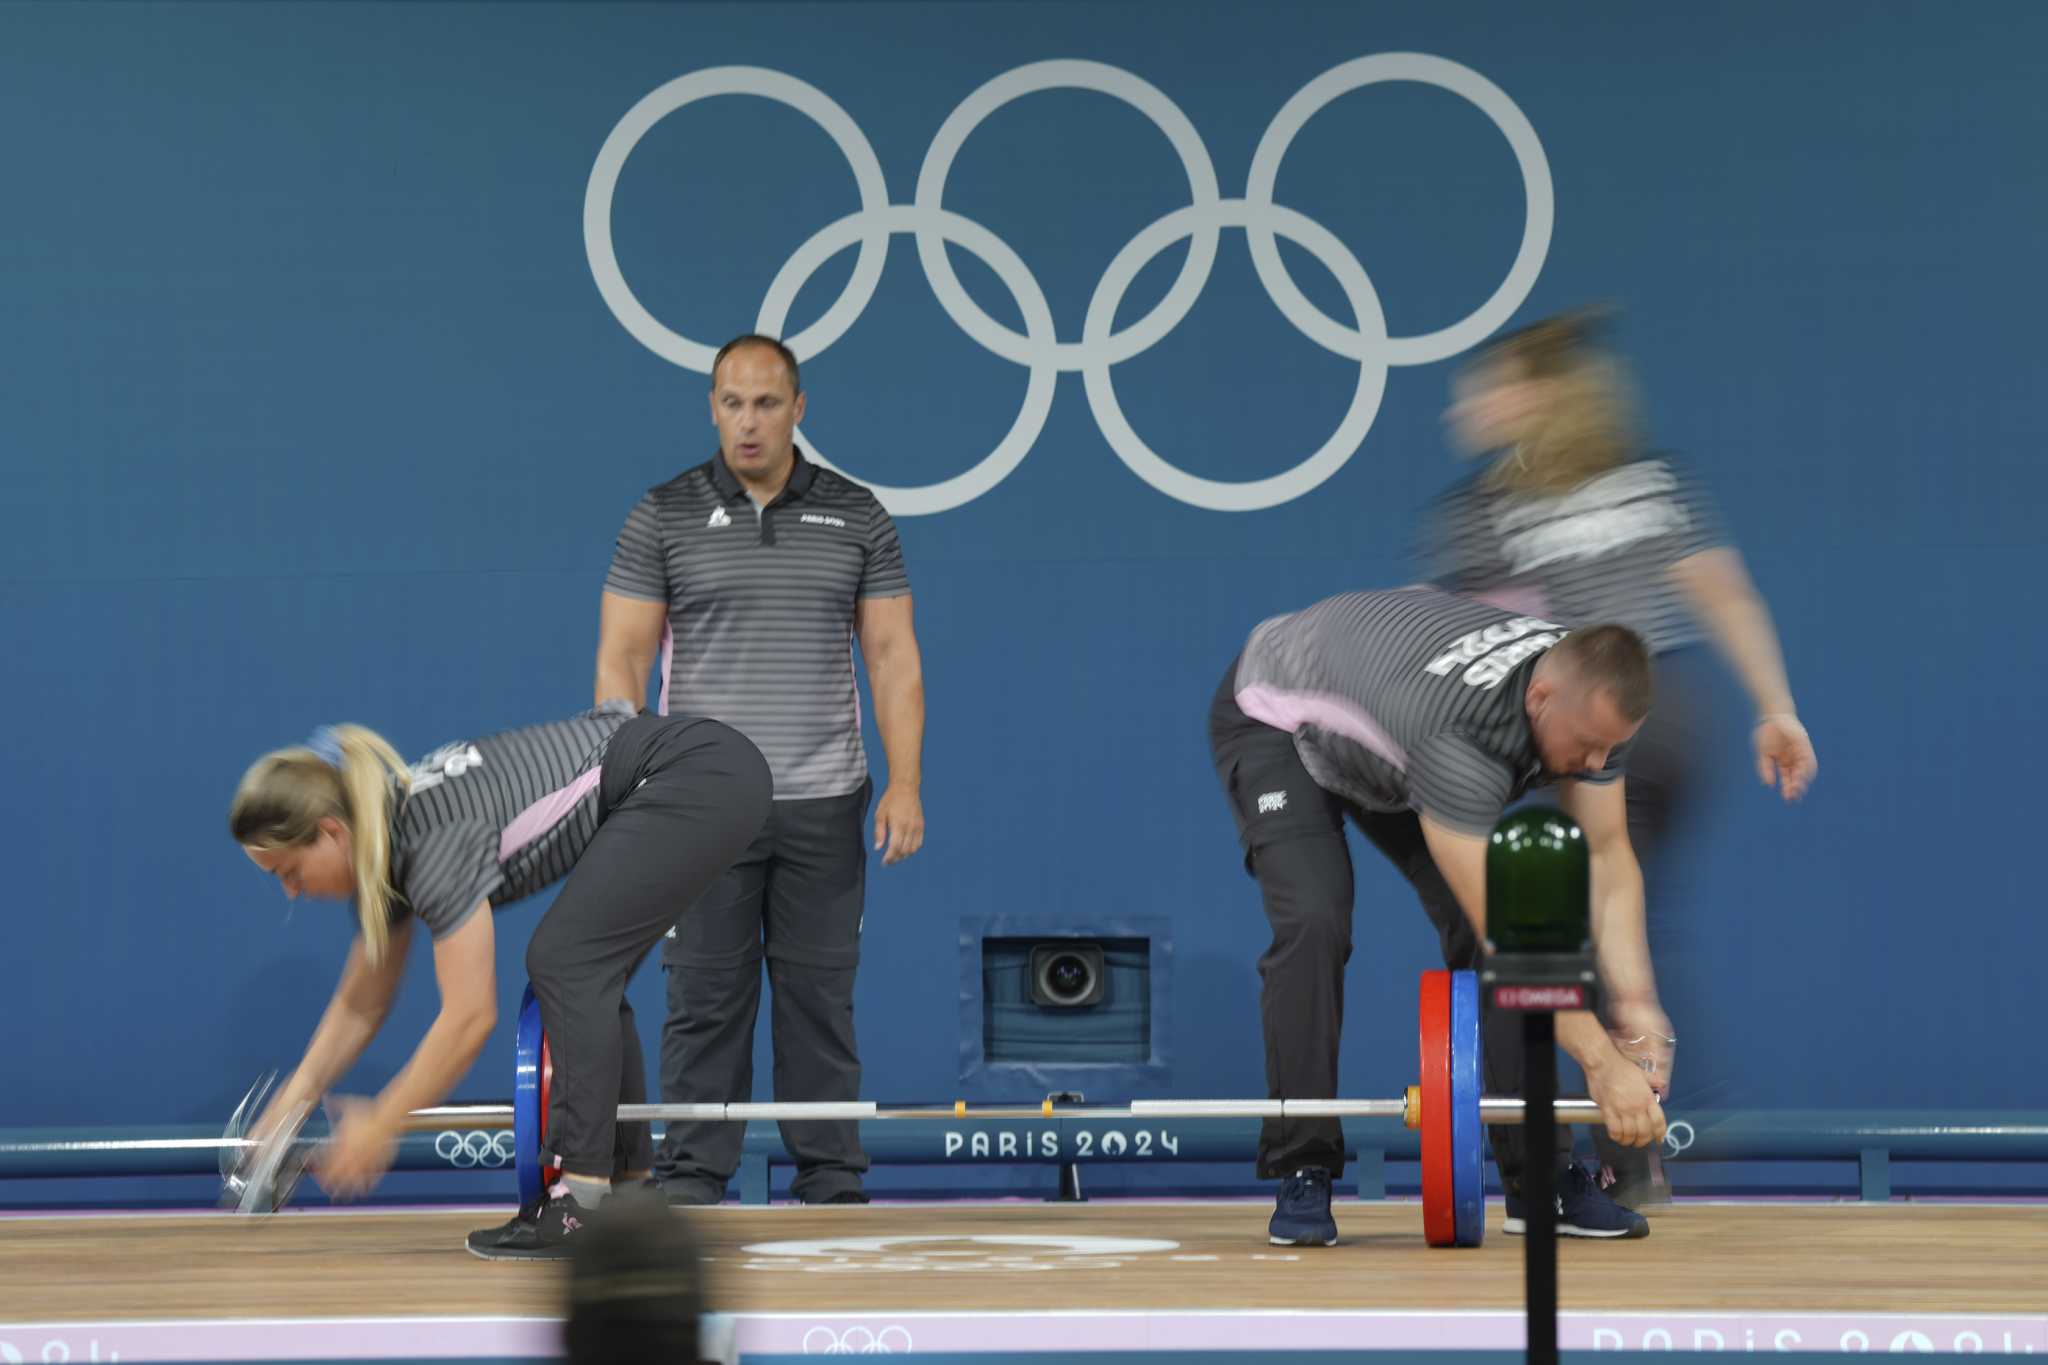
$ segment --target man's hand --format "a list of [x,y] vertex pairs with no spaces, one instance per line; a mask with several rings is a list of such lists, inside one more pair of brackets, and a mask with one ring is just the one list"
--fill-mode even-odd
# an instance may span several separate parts
[[1590,1096],[1600,1107],[1604,1124],[1613,1140],[1625,1146],[1644,1147],[1662,1141],[1666,1131],[1666,1121],[1657,1096],[1644,1072],[1616,1051],[1610,1060],[1588,1067],[1586,1071]]
[[1641,1070],[1660,1099],[1670,1096],[1676,1039],[1671,1023],[1660,1007],[1652,1003],[1612,1007],[1607,1032],[1621,1056]]
[[1807,732],[1795,714],[1781,713],[1763,716],[1754,727],[1752,739],[1756,755],[1758,776],[1763,785],[1778,787],[1787,802],[1800,798],[1817,773],[1817,756]]
[[397,1136],[377,1115],[377,1108],[372,1102],[358,1098],[337,1097],[330,1100],[330,1110],[334,1116],[333,1135],[322,1148],[315,1167],[316,1178],[330,1197],[338,1200],[358,1198],[370,1192],[389,1169],[395,1159]]
[[877,805],[874,820],[874,849],[886,849],[883,860],[885,865],[893,864],[914,855],[922,846],[925,824],[919,793],[892,785],[886,789]]

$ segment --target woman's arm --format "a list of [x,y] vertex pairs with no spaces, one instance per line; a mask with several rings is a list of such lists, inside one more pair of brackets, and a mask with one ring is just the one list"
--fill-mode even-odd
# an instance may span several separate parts
[[1723,545],[1691,555],[1673,565],[1669,571],[1749,696],[1757,718],[1751,735],[1760,781],[1779,787],[1787,801],[1799,798],[1817,774],[1817,760],[1810,738],[1798,717],[1782,655],[1779,637],[1769,612],[1737,552]]
[[334,1132],[317,1166],[321,1184],[335,1198],[351,1198],[368,1192],[389,1168],[408,1113],[440,1103],[470,1068],[496,1026],[495,933],[487,901],[456,929],[433,944],[442,1008],[407,1064],[373,1100],[338,1101]]
[[410,1111],[439,1104],[470,1069],[496,1024],[495,944],[493,918],[486,901],[457,930],[434,943],[435,970],[441,998],[441,1010],[405,1068],[382,1090],[375,1103],[381,1116],[396,1129]]
[[297,1103],[316,1104],[336,1081],[348,1071],[380,1029],[389,1012],[405,968],[413,920],[409,918],[394,928],[381,962],[370,965],[360,936],[354,941],[333,996],[291,1078],[275,1093],[249,1135],[259,1139],[268,1133],[282,1114]]

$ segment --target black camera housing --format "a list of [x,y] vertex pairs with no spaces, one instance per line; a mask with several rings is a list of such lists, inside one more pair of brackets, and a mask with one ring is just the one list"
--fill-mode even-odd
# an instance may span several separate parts
[[1050,1009],[1081,1009],[1101,1003],[1107,994],[1107,974],[1104,950],[1098,943],[1074,940],[1039,943],[1031,948],[1029,958],[1030,999],[1035,1005]]

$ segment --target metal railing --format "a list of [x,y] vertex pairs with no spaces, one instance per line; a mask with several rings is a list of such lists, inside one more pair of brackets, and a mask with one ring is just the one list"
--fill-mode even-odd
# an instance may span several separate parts
[[[2048,1111],[1804,1111],[1705,1111],[1674,1117],[1662,1152],[1668,1163],[1855,1161],[1861,1198],[1890,1198],[1893,1161],[2048,1163]],[[912,1119],[861,1123],[861,1142],[875,1165],[976,1166],[1024,1164],[1080,1167],[1099,1164],[1252,1163],[1260,1124],[1247,1118],[1107,1119],[1057,1117],[1036,1119]],[[217,1175],[221,1139],[216,1129],[121,1128],[0,1130],[0,1179]],[[438,1131],[408,1132],[400,1142],[394,1169],[403,1171],[502,1170],[511,1179],[513,1151],[509,1130],[461,1126],[459,1120]],[[1384,1196],[1386,1162],[1418,1159],[1418,1138],[1396,1118],[1346,1119],[1345,1133],[1360,1198]],[[773,1168],[793,1164],[773,1123],[748,1123],[738,1184],[744,1202],[766,1202]]]

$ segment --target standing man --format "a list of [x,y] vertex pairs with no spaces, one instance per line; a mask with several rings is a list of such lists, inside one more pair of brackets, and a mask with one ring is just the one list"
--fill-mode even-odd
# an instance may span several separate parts
[[[925,833],[920,794],[924,696],[908,583],[893,522],[869,489],[805,459],[792,442],[806,407],[795,356],[775,338],[745,334],[720,349],[713,366],[710,408],[720,447],[712,459],[649,491],[626,518],[603,594],[595,697],[644,704],[645,682],[659,652],[664,683],[659,709],[717,718],[748,736],[767,758],[774,778],[773,815],[736,864],[671,931],[663,949],[670,1007],[661,1045],[663,1102],[738,1102],[751,1098],[753,1042],[764,956],[772,989],[773,1093],[778,1101],[854,1101],[861,1091],[852,1003],[864,904],[866,815],[871,793],[851,647],[858,639],[888,760],[888,782],[874,811],[873,845],[890,865],[917,852]],[[655,1170],[672,1204],[718,1203],[738,1165],[745,1125],[718,1122],[670,1124]],[[863,1203],[866,1160],[853,1121],[783,1123],[782,1138],[799,1165],[793,1192],[805,1203]]]
[[[1345,594],[1260,624],[1224,677],[1208,717],[1212,752],[1274,935],[1259,964],[1267,1075],[1272,1098],[1335,1097],[1345,968],[1351,954],[1354,880],[1343,824],[1347,815],[1415,888],[1437,932],[1446,967],[1477,968],[1485,940],[1487,835],[1509,804],[1535,785],[1561,782],[1560,801],[1587,837],[1593,884],[1592,926],[1607,1008],[1631,1038],[1667,1039],[1644,930],[1643,882],[1627,837],[1621,759],[1651,707],[1650,661],[1640,637],[1617,625],[1574,631],[1429,588]],[[1268,1235],[1275,1245],[1332,1245],[1338,1236],[1329,1201],[1345,1152],[1338,1119],[1267,1120],[1260,1140],[1259,1177],[1283,1180]],[[1665,1126],[1652,1077],[1668,1069],[1668,1055],[1625,1056],[1591,1013],[1559,1014],[1557,1040],[1582,1067],[1611,1136],[1632,1147],[1661,1140]],[[1643,1237],[1647,1221],[1611,1202],[1564,1148],[1558,1157],[1559,1234],[1594,1237]],[[1485,1011],[1484,1082],[1489,1093],[1519,1093],[1521,1052],[1515,1014]],[[1507,1200],[1506,1232],[1523,1231],[1520,1180],[1524,1157],[1518,1128],[1490,1132]]]

